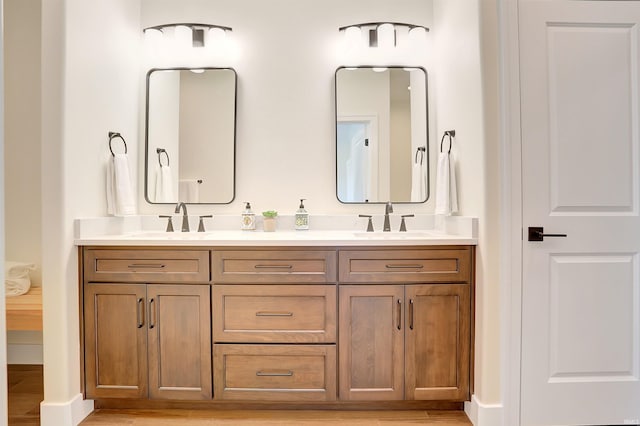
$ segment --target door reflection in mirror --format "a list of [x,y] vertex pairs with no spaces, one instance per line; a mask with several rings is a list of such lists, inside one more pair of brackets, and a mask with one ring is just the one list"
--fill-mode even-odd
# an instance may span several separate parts
[[[188,203],[207,203],[216,204],[229,203],[234,199],[235,173],[236,72],[229,68],[182,69],[152,69],[147,75],[146,147],[145,166],[145,199],[151,203],[174,203],[181,201]],[[170,164],[158,161],[159,149],[171,160]]]
[[[427,75],[423,68],[394,67],[373,67],[339,68],[336,73],[336,196],[342,203],[393,202],[425,202],[429,195],[429,184],[427,86]],[[424,153],[419,162],[415,161],[417,151]],[[368,145],[362,138],[368,139]]]

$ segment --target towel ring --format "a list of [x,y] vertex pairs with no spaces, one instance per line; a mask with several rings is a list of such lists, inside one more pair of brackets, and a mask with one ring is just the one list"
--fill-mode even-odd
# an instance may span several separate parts
[[163,166],[161,160],[161,154],[164,153],[166,157],[167,161],[167,165],[165,166],[169,167],[170,165],[170,161],[169,156],[166,150],[162,148],[157,148],[156,151],[158,155],[158,159],[160,167],[162,167]]
[[[424,158],[425,153],[426,151],[426,147],[418,147],[415,154],[414,159],[414,163],[422,165]],[[418,159],[419,157],[419,161],[418,163]]]
[[120,138],[124,144],[125,152],[123,153],[127,154],[127,150],[128,151],[126,142],[120,133],[114,132],[110,132],[108,133],[109,139],[109,148],[112,155],[112,156],[116,156],[115,155],[112,148],[112,140],[115,138]]
[[455,130],[448,130],[446,131],[445,131],[442,137],[440,147],[440,151],[442,154],[443,150],[443,145],[445,137],[448,136],[449,138],[449,143],[448,154],[452,153],[451,152],[452,144],[452,137],[455,137]]

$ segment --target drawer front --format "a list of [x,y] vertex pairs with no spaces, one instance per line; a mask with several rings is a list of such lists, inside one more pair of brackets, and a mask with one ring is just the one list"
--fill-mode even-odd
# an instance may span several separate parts
[[468,247],[464,248],[411,250],[345,250],[339,252],[339,281],[347,283],[390,283],[471,282],[471,257],[472,249]]
[[213,333],[215,342],[295,343],[335,343],[336,335],[336,287],[332,285],[214,285],[213,290]]
[[209,282],[209,252],[205,250],[134,250],[84,249],[84,272],[86,281],[99,282],[143,282],[147,283],[162,282]]
[[233,345],[215,344],[214,349],[214,372],[215,382],[214,398],[221,400],[257,400],[280,401],[334,401],[336,397],[336,345]]
[[299,283],[318,284],[336,282],[336,255],[335,251],[311,250],[250,250],[242,251],[238,250],[230,251],[224,250],[212,252],[212,263],[213,281],[217,283],[273,284],[278,283]]

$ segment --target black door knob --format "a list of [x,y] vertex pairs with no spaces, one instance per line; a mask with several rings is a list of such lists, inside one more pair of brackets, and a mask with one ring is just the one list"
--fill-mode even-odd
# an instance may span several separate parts
[[544,241],[544,237],[567,237],[567,234],[545,234],[543,227],[528,227],[528,241]]

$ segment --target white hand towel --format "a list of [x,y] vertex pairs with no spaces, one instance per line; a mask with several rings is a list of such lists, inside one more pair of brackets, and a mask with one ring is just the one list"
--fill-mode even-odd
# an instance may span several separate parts
[[411,199],[412,202],[421,202],[425,201],[426,197],[426,191],[427,187],[426,180],[426,161],[424,161],[424,164],[414,162],[412,165],[412,176]]
[[185,179],[179,181],[179,200],[186,203],[199,203],[199,191],[200,183],[195,179]]
[[126,154],[117,154],[109,159],[107,169],[107,207],[108,213],[118,216],[129,215],[135,214],[136,209],[129,169],[128,160]]
[[159,166],[156,171],[156,179],[155,198],[155,202],[161,203],[162,202],[167,202],[172,203],[177,201],[173,195],[173,184],[171,175],[171,171],[169,166]]
[[445,152],[441,152],[438,158],[436,182],[435,214],[442,214],[448,216],[458,211],[457,194],[457,188],[455,174],[455,164],[449,153]]
[[30,276],[30,271],[35,270],[35,265],[31,263],[26,263],[10,261],[5,261],[5,292],[6,296],[17,296],[25,294],[29,291],[31,285]]

